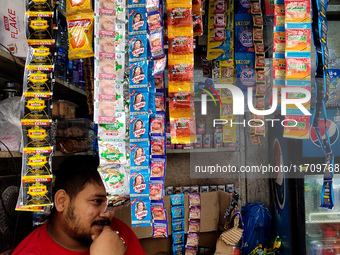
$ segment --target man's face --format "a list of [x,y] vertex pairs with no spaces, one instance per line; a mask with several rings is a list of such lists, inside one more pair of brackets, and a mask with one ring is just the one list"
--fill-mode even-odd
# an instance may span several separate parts
[[80,242],[88,245],[92,243],[91,235],[99,235],[102,231],[105,226],[110,225],[110,222],[114,216],[114,212],[110,212],[104,213],[106,206],[106,194],[104,186],[94,183],[88,183],[83,190],[78,193],[78,195],[71,200],[69,205],[66,210],[65,214],[63,214],[63,223],[67,233],[70,237],[79,241]]

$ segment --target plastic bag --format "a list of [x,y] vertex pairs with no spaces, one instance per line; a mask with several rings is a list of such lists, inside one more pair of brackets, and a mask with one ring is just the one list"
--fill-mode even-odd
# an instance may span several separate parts
[[248,254],[259,244],[264,244],[270,241],[271,237],[271,219],[272,217],[269,210],[261,203],[257,202],[249,203],[242,207],[241,212],[244,225],[243,239],[244,245],[242,249],[242,254]]

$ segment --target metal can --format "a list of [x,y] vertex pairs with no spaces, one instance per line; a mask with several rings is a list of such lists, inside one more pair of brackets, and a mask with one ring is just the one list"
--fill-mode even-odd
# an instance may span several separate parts
[[323,251],[323,247],[322,242],[318,241],[319,240],[315,240],[310,242],[310,255],[322,255]]

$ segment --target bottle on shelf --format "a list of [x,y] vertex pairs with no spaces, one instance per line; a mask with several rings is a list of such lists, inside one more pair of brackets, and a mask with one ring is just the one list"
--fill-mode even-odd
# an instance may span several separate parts
[[66,25],[59,19],[58,22],[58,28],[56,34],[56,52],[55,71],[55,75],[63,80],[66,80],[66,66],[68,57],[67,56],[68,41]]

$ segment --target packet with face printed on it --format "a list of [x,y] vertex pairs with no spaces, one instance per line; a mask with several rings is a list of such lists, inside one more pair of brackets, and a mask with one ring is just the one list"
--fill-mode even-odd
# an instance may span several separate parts
[[151,212],[150,201],[148,197],[140,197],[136,198],[131,199],[131,213],[132,227],[138,227],[151,226]]
[[140,62],[131,63],[129,67],[129,71],[130,77],[129,75],[130,83],[130,88],[136,88],[147,87],[148,85],[147,81],[148,82],[147,78],[148,76],[148,66],[147,61],[138,61]]
[[98,169],[99,174],[105,186],[106,192],[109,195],[114,196],[112,195],[117,195],[121,197],[128,197],[130,192],[129,187],[129,171],[124,165],[116,164],[115,165],[99,166]]
[[137,88],[135,89],[130,89],[130,111],[131,115],[135,115],[148,114],[149,110],[149,95],[148,88]]
[[126,139],[125,134],[126,130],[125,121],[126,116],[124,112],[120,112],[116,114],[115,119],[113,122],[105,124],[99,124],[98,127],[98,136],[102,138],[103,139],[113,139],[122,140]]
[[147,46],[148,42],[147,35],[145,34],[142,34],[138,35],[130,35],[129,38],[129,60],[130,62],[134,62],[144,60],[147,58]]
[[96,21],[95,23],[96,25],[96,34],[100,36],[106,36],[115,37],[116,25],[116,17],[113,15],[100,15],[95,17]]
[[150,176],[148,170],[149,169],[144,169],[140,170],[131,170],[129,177],[130,183],[130,195],[131,197],[142,196],[149,196],[150,189],[149,188],[149,182]]
[[95,101],[94,104],[94,119],[95,123],[114,123],[116,118],[116,116],[120,118],[119,113],[123,112],[121,105],[117,105],[118,101],[108,100],[102,100],[100,101]]
[[149,142],[139,142],[137,143],[130,143],[130,157],[131,169],[148,169],[149,167],[150,158],[149,149]]
[[115,57],[116,41],[114,37],[105,37],[101,36],[103,37],[98,37],[94,38],[95,52],[96,59],[97,58],[103,58],[114,59]]
[[149,116],[146,114],[142,115],[137,115],[135,116],[131,115],[130,118],[130,141],[133,142],[144,141],[148,141],[149,139]]
[[95,77],[97,77],[100,79],[115,79],[117,75],[116,68],[117,68],[115,59],[95,59]]
[[99,139],[98,143],[99,151],[100,165],[103,166],[113,164],[125,164],[126,162],[126,151],[125,142],[119,142],[108,140]]
[[122,101],[116,104],[121,106],[124,104],[123,99],[124,101],[123,88],[123,84],[115,81],[116,80],[96,80],[94,86],[94,99],[99,100],[111,100]]
[[135,34],[145,34],[147,31],[147,25],[146,10],[147,9],[138,7],[136,8],[129,8],[129,12],[128,16],[129,22],[129,31],[128,31],[130,35]]

